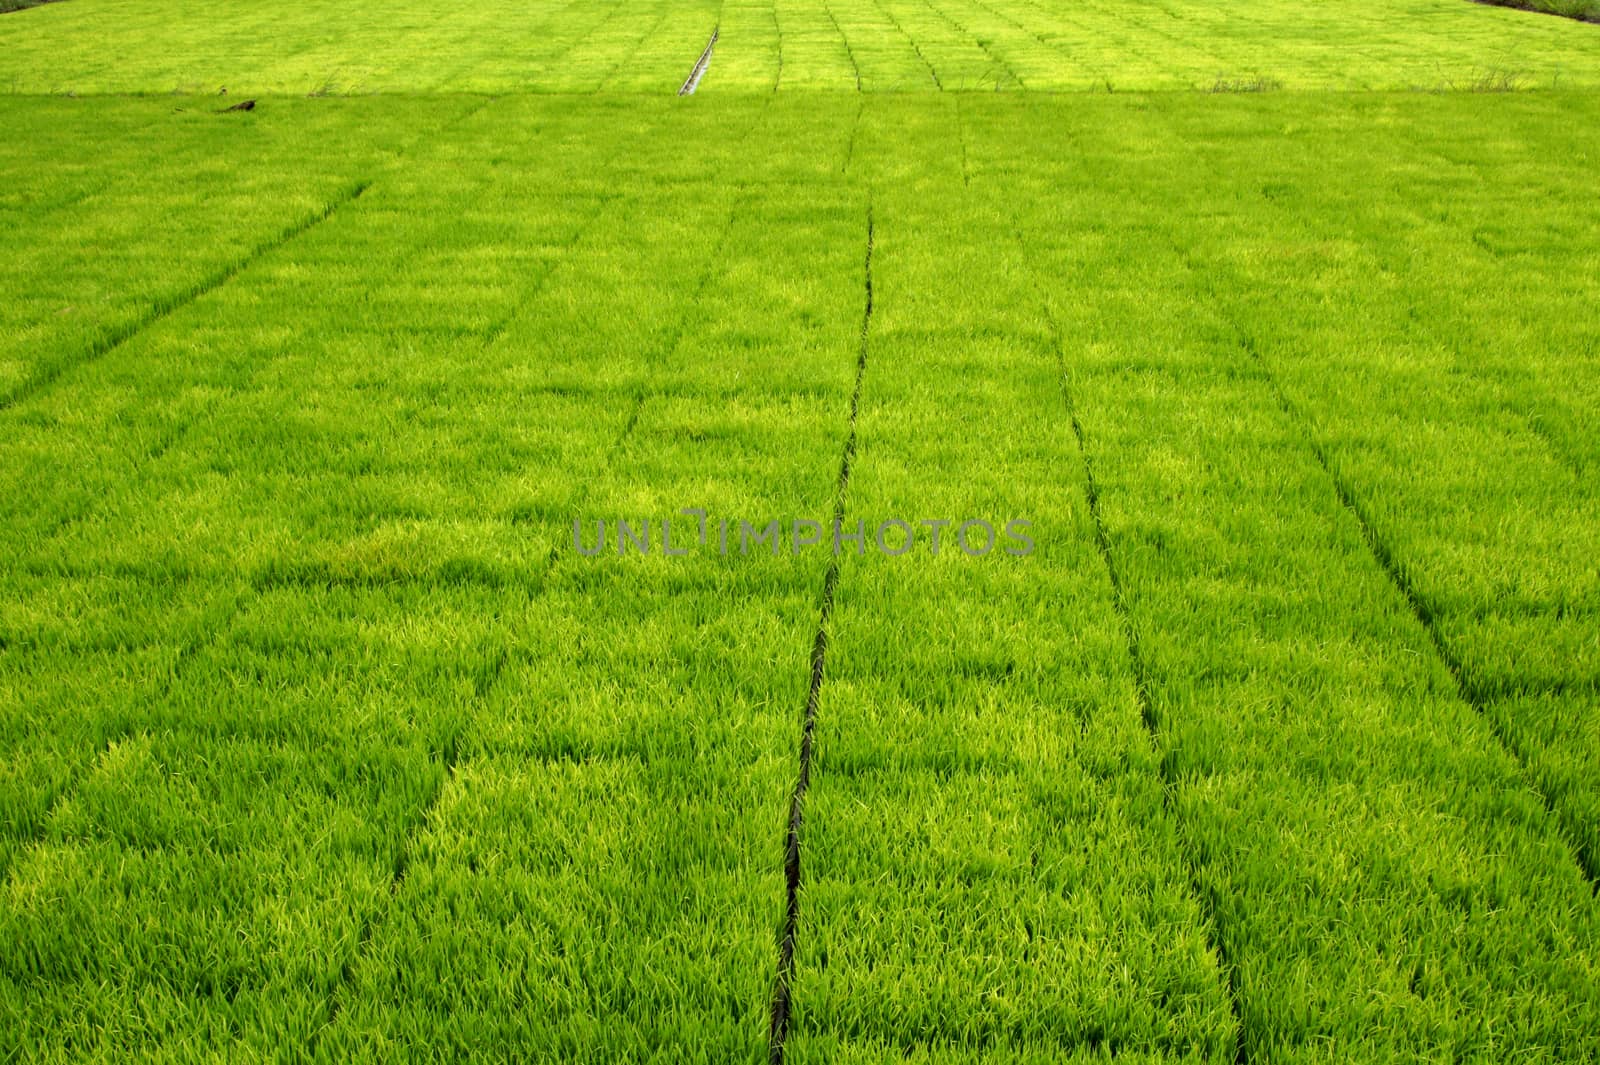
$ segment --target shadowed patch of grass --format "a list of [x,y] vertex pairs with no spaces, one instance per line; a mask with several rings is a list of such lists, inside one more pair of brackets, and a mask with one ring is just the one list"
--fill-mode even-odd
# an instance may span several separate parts
[[1473,0],[1478,3],[1534,12],[1550,14],[1592,23],[1600,23],[1600,0]]

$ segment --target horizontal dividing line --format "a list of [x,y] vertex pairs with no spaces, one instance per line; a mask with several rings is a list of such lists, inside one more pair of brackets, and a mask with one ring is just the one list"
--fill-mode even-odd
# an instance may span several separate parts
[[[803,716],[796,782],[791,796],[785,842],[785,925],[779,944],[777,973],[771,1004],[768,1045],[770,1065],[783,1065],[791,1016],[801,877],[801,844],[805,800],[811,776],[816,723],[824,679],[829,630],[839,577],[839,562],[836,556],[828,567],[821,592],[818,623],[811,650],[809,683]],[[873,210],[868,201],[864,274],[865,303],[861,326],[854,383],[849,404],[848,427],[837,480],[834,511],[836,523],[844,521],[849,485],[857,444],[857,422],[868,357],[871,325],[874,311],[873,260],[875,237]]]
[[459,571],[399,575],[354,573],[336,574],[318,571],[315,567],[297,567],[256,574],[250,578],[250,586],[259,593],[280,590],[433,590],[455,588],[472,588],[495,591],[527,587],[538,582],[542,574],[536,569],[499,571],[489,566],[463,565]]
[[1492,692],[1477,685],[1440,629],[1436,614],[1407,571],[1379,533],[1362,504],[1322,444],[1313,423],[1289,397],[1252,337],[1240,330],[1239,347],[1251,357],[1286,417],[1290,420],[1332,484],[1339,501],[1357,523],[1363,541],[1393,587],[1398,591],[1429,638],[1437,658],[1445,665],[1461,698],[1485,721],[1492,735],[1517,765],[1525,785],[1540,799],[1559,835],[1568,846],[1593,895],[1600,896],[1600,866],[1580,831],[1574,831],[1529,766],[1527,753],[1488,707],[1494,699]]
[[857,753],[843,752],[831,756],[827,765],[830,779],[868,779],[885,774],[923,774],[938,780],[983,776],[998,777],[1024,775],[1037,768],[1037,761],[1029,755],[1013,753],[977,753],[955,756],[914,750],[908,753],[900,747],[890,751]]
[[52,361],[21,382],[8,394],[0,398],[0,411],[14,407],[49,387],[68,371],[101,359],[149,328],[230,281],[255,261],[288,243],[329,218],[340,208],[358,199],[370,186],[369,181],[358,181],[319,209],[283,231],[276,237],[258,246],[245,256],[220,269],[186,291],[158,298],[146,314],[134,321],[105,334],[80,356]]
[[[427,91],[429,100],[481,100],[488,94],[490,104],[507,100],[542,98],[572,98],[592,100],[641,101],[661,97],[661,89],[633,88],[580,89],[523,84],[496,89],[444,89]],[[257,102],[276,100],[415,100],[418,94],[396,88],[355,93],[330,93],[313,97],[303,92],[256,93]],[[1157,97],[1217,95],[1213,81],[1197,84],[1175,85],[1165,83],[1143,86],[1116,87],[1115,92]],[[1313,90],[1291,89],[1277,93],[1281,96],[1316,96],[1353,99],[1420,91],[1416,89],[1344,87],[1335,85]],[[1027,89],[1028,95],[1056,99],[1107,95],[1104,85],[1097,87],[1048,87]],[[72,98],[81,101],[110,100],[149,100],[147,91],[79,92]],[[50,101],[62,99],[59,91],[31,90],[18,92],[0,92],[0,96],[13,100]],[[1484,96],[1484,90],[1463,86],[1428,87],[1430,96]],[[753,99],[776,90],[745,85],[719,89],[719,93]],[[215,101],[214,93],[191,94],[171,93],[164,97],[177,102],[204,103]],[[891,98],[908,90],[892,85],[861,91]],[[946,89],[938,84],[941,91],[991,95],[995,88],[965,87]],[[1516,89],[1515,95],[1537,94],[1546,90]],[[800,91],[826,93],[825,89],[808,89]],[[1564,89],[1560,92],[1585,92],[1590,90]]]
[[[1047,303],[1045,313],[1056,341],[1055,348],[1062,394],[1072,433],[1078,447],[1085,478],[1085,496],[1099,552],[1111,586],[1113,607],[1121,627],[1134,683],[1135,698],[1143,724],[1159,757],[1162,753],[1161,727],[1151,693],[1149,675],[1127,596],[1103,516],[1099,491],[1091,456],[1073,396],[1061,331]],[[1205,886],[1187,854],[1183,858],[1190,894],[1202,909],[1206,941],[1225,974],[1234,1029],[1233,1062],[1245,1065],[1250,1061],[1238,967],[1225,942],[1216,894]],[[1161,755],[1159,761],[1164,807],[1176,818],[1175,795],[1179,784],[1169,759]]]
[[125,581],[152,588],[177,588],[197,584],[224,585],[238,580],[257,592],[280,590],[391,589],[426,589],[464,587],[497,590],[526,586],[538,577],[537,571],[499,570],[493,566],[464,565],[460,571],[450,571],[447,564],[441,572],[397,574],[373,573],[332,573],[311,565],[289,563],[242,575],[232,569],[161,569],[131,565],[88,567],[26,561],[9,568],[9,572],[36,578],[80,581],[101,580]]
[[[908,1031],[896,1034],[881,1060],[910,1059],[929,1061],[1015,1060],[1017,1044],[1029,1044],[1030,1035],[1004,1030],[983,1029],[978,1031],[929,1034],[924,1031]],[[1090,1025],[1083,1034],[1050,1045],[1051,1059],[1066,1062],[1085,1060],[1106,1061],[1128,1054],[1138,1061],[1185,1061],[1195,1059],[1194,1041],[1171,1035],[1156,1035],[1146,1039],[1131,1039],[1110,1035]]]
[[693,67],[689,75],[679,88],[677,95],[681,97],[695,93],[710,63],[715,45],[718,39],[720,31],[720,26],[716,26],[713,31],[705,47]]

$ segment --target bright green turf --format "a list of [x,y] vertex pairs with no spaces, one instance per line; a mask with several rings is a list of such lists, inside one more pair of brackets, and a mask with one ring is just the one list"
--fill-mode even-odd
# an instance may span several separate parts
[[[0,96],[0,864],[0,1059],[762,1061],[785,914],[784,837],[823,587],[835,588],[805,815],[788,1061],[1582,1061],[1600,1057],[1600,624],[1596,160],[1595,28],[1460,2],[1072,7],[1033,0],[845,0],[793,5],[187,5],[71,0],[0,19],[0,88],[199,96]],[[570,545],[572,519],[663,519],[692,504],[733,519],[1031,518],[1039,551],[1028,557],[846,555],[830,583],[827,553],[582,558]],[[1511,82],[1542,93],[1119,93],[1123,88],[1496,88]],[[699,97],[672,97],[714,23],[723,33]],[[248,115],[217,109],[267,91]]]
[[714,26],[722,30],[703,92],[828,89],[833,91],[1067,90],[1391,88],[1429,90],[1600,86],[1600,28],[1459,0],[1252,0],[1243,6],[1188,0],[1144,4],[1097,0],[654,0],[573,4],[564,0],[483,0],[469,5],[418,0],[382,5],[285,0],[265,5],[238,0],[202,5],[173,0],[69,0],[0,21],[0,91],[24,92],[343,93],[468,91],[665,92],[682,83]]
[[[151,179],[138,209],[257,253],[190,302],[149,256],[86,256],[83,285],[177,304],[112,346],[85,330],[15,346],[56,368],[5,409],[5,825],[0,1002],[9,1049],[39,1058],[302,1048],[328,1058],[520,1045],[575,1056],[753,1059],[761,1055],[783,893],[781,831],[824,558],[583,559],[567,547],[572,515],[662,517],[689,503],[734,516],[826,515],[832,504],[859,338],[868,202],[875,217],[874,303],[849,514],[1032,517],[1042,549],[1031,559],[844,560],[809,804],[791,1055],[797,1060],[1049,1060],[1100,1053],[1252,1060],[1590,1055],[1600,1012],[1595,906],[1571,845],[1593,846],[1596,782],[1582,564],[1503,536],[1451,565],[1431,563],[1479,525],[1540,536],[1519,495],[1488,490],[1510,473],[1570,539],[1587,499],[1588,362],[1540,360],[1592,350],[1585,259],[1588,96],[1438,97],[817,102],[499,100],[444,104],[277,100],[213,135],[160,101],[5,102],[6,112],[62,139],[162,128],[173,145],[245,137],[249,163],[214,179],[256,213],[185,208],[183,183]],[[77,247],[129,210],[62,153],[16,179],[35,255]],[[1466,700],[1363,533],[1358,509],[1410,580],[1468,686]],[[373,146],[316,172],[290,133],[310,120]],[[1496,302],[1520,284],[1547,310],[1519,321]],[[1488,615],[1472,596],[1483,581],[1523,597]],[[1471,493],[1471,510],[1450,511],[1430,491]],[[174,267],[204,279],[227,258]],[[42,270],[21,291],[55,298]],[[1491,634],[1516,624],[1516,656]],[[100,328],[131,329],[114,305]]]

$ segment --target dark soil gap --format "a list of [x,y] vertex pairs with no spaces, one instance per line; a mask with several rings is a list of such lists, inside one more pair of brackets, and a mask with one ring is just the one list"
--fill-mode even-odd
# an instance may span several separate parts
[[855,88],[858,93],[862,91],[862,79],[860,67],[848,37],[843,31],[830,6],[825,3],[824,9],[841,41],[852,66]]
[[142,332],[225,284],[258,259],[288,243],[333,215],[337,210],[359,198],[371,186],[369,181],[360,181],[350,186],[315,212],[287,228],[274,238],[259,245],[245,256],[226,265],[187,290],[158,297],[147,312],[135,321],[109,330],[83,354],[51,361],[37,369],[8,393],[0,397],[0,411],[15,406],[51,386],[67,371],[103,358]]
[[1339,472],[1313,430],[1313,424],[1290,399],[1251,337],[1242,336],[1240,342],[1272,389],[1280,407],[1296,427],[1334,487],[1340,501],[1356,521],[1367,547],[1390,581],[1400,593],[1427,634],[1435,652],[1450,673],[1461,698],[1485,720],[1498,743],[1518,765],[1525,783],[1540,799],[1562,838],[1568,845],[1593,894],[1600,896],[1600,864],[1581,834],[1569,830],[1565,819],[1531,770],[1524,751],[1490,710],[1494,689],[1474,678],[1440,631],[1436,614],[1376,529],[1355,494]]
[[[1147,669],[1103,517],[1093,464],[1071,390],[1059,326],[1047,309],[1059,372],[1064,403],[1083,464],[1086,501],[1094,529],[1096,544],[1111,583],[1114,609],[1123,630],[1141,719],[1157,751],[1161,754],[1160,725],[1150,693]],[[1234,1044],[1231,1060],[1238,1065],[1246,1065],[1250,1061],[1237,967],[1223,938],[1215,893],[1205,887],[1192,864],[1186,859],[1190,893],[1198,900],[1204,915],[1206,940],[1227,975],[1230,1007],[1234,1018]],[[1170,816],[1178,817],[1173,801],[1178,784],[1170,759],[1162,756],[1159,761],[1162,781],[1163,802]]]
[[[770,1014],[769,1057],[770,1065],[782,1065],[791,1014],[801,875],[801,839],[804,804],[811,774],[816,720],[824,678],[829,626],[839,577],[839,561],[836,553],[827,570],[821,596],[819,618],[810,657],[810,682],[805,705],[798,761],[798,773],[790,804],[785,847],[786,912]],[[835,526],[843,521],[851,472],[857,444],[857,421],[868,354],[870,329],[874,310],[872,265],[874,245],[873,209],[868,205],[864,277],[865,298],[854,384],[849,406],[848,427],[838,476],[834,509]]]

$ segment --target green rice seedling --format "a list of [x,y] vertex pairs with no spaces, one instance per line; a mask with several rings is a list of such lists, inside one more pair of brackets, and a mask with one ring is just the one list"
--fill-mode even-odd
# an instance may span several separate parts
[[[1237,1039],[1225,976],[1210,942],[1203,902],[1191,891],[1166,810],[1156,752],[1143,726],[1127,650],[1098,554],[1073,437],[1062,430],[1058,367],[1029,270],[999,249],[1009,220],[991,204],[969,201],[958,171],[947,170],[874,192],[873,296],[860,424],[846,510],[895,549],[905,541],[884,519],[910,517],[914,542],[903,554],[848,552],[841,565],[818,720],[815,770],[805,806],[799,936],[787,1061],[874,1060],[891,1053],[929,1060],[1086,1060],[1107,1052],[1222,1059]],[[956,131],[945,125],[945,140],[871,141],[863,165],[884,164],[898,142],[949,159]],[[1006,534],[1024,520],[1030,544]]]
[[346,94],[413,92],[676,92],[716,25],[725,27],[701,92],[835,91],[1048,90],[1208,90],[1223,72],[1248,71],[1247,81],[1291,89],[1392,89],[1423,85],[1469,86],[1487,71],[1520,71],[1519,86],[1593,87],[1600,40],[1590,28],[1532,13],[1446,0],[1409,0],[1404,6],[1340,0],[1309,7],[1286,0],[1259,0],[1227,10],[1196,0],[1155,7],[1110,3],[1062,4],[1044,0],[832,0],[809,3],[775,0],[719,5],[700,0],[600,5],[498,0],[470,5],[405,2],[378,12],[291,0],[266,11],[237,1],[202,10],[170,0],[77,0],[37,8],[0,22],[0,85],[27,92],[158,92],[304,95],[329,85]]
[[[384,12],[75,1],[0,19],[0,214],[8,296],[0,326],[0,1056],[24,1060],[532,1056],[590,1059],[881,1061],[1584,1059],[1597,1054],[1595,498],[1594,112],[1587,27],[1461,3],[1070,8],[1034,0],[827,0],[826,4],[389,6]],[[1307,91],[1442,85],[1491,69],[1527,71],[1527,94]],[[721,35],[700,93],[673,95],[715,26]]]

